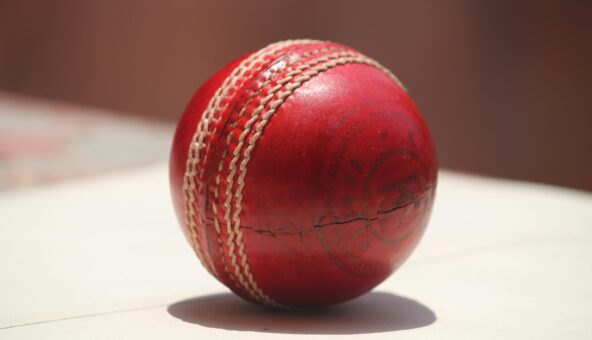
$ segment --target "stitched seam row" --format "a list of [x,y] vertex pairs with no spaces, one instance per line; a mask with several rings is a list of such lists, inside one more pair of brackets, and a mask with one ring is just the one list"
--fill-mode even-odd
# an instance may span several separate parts
[[[202,115],[194,133],[189,149],[183,183],[183,193],[184,201],[185,223],[190,232],[190,240],[197,256],[204,267],[212,274],[217,277],[218,276],[214,266],[205,260],[199,235],[200,231],[196,224],[195,217],[195,196],[197,167],[200,160],[200,151],[204,147],[203,140],[209,129],[211,123],[214,118],[214,114],[225,109],[227,102],[221,106],[222,99],[238,86],[240,80],[244,74],[253,68],[267,57],[290,45],[313,42],[309,40],[297,40],[295,41],[285,41],[272,44],[264,48],[253,54],[241,62],[224,81],[211,99],[206,109]],[[200,213],[198,217],[201,227],[205,227],[205,218]],[[203,185],[198,179],[197,184],[199,194],[203,192]],[[203,176],[203,167],[199,171]]]

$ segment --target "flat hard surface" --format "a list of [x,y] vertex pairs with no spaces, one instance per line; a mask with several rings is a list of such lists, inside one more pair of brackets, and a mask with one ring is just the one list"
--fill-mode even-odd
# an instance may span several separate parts
[[354,337],[418,339],[592,338],[592,194],[558,188],[441,172],[435,208],[431,224],[416,252],[402,268],[372,293],[344,305],[312,313],[296,314],[273,312],[246,304],[231,295],[201,267],[184,239],[175,219],[171,205],[165,164],[0,193],[0,339],[232,339],[295,338],[311,334],[326,337],[348,334]]

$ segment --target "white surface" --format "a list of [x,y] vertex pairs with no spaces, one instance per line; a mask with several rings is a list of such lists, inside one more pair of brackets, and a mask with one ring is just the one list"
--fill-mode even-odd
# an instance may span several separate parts
[[428,231],[415,253],[403,267],[372,293],[347,304],[319,312],[304,314],[276,313],[248,305],[233,297],[202,268],[183,238],[172,213],[165,164],[43,187],[0,193],[0,339],[189,339],[240,338],[253,339],[317,335],[321,337],[349,334],[353,337],[419,339],[592,338],[592,195],[560,188],[462,175],[446,172],[441,173],[435,209]]

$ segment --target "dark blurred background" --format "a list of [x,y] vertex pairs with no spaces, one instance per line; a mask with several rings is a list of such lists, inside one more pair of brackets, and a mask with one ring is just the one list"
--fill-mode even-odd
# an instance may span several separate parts
[[275,41],[291,38],[310,38],[330,40],[350,45],[382,63],[399,76],[425,115],[436,143],[441,165],[447,168],[498,176],[536,181],[592,190],[592,1],[295,1],[146,1],[134,0],[70,1],[0,1],[0,90],[106,108],[139,116],[174,122],[198,86],[216,70],[237,56]]

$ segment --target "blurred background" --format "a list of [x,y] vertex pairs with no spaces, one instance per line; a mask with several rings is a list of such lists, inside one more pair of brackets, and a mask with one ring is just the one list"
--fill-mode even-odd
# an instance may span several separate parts
[[10,187],[166,159],[173,126],[198,86],[219,68],[240,55],[281,39],[310,38],[329,40],[350,45],[387,66],[403,81],[425,116],[435,140],[441,165],[445,168],[592,190],[592,1],[477,1],[461,0],[439,1],[228,1],[151,1],[129,0],[78,1],[0,0],[0,178],[0,187]]

